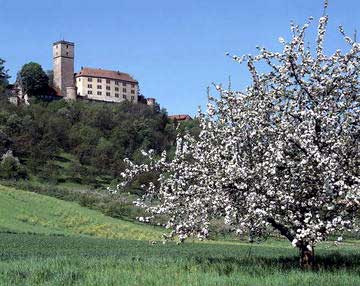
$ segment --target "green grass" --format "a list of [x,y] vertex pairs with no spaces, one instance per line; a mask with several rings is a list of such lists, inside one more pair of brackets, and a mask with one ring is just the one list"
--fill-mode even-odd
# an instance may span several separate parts
[[0,285],[123,285],[127,286],[140,285],[240,285],[256,286],[321,285],[327,286],[344,285],[360,285],[360,242],[355,240],[346,242],[337,247],[331,243],[323,243],[316,248],[317,270],[312,272],[300,271],[298,264],[298,253],[286,241],[273,239],[261,244],[250,244],[245,242],[225,241],[215,241],[194,243],[190,242],[180,245],[173,243],[151,245],[148,241],[159,239],[162,230],[143,225],[106,217],[99,212],[81,207],[75,203],[67,202],[38,194],[0,186]]
[[81,207],[75,203],[62,201],[54,198],[29,192],[23,191],[8,187],[0,186],[0,229],[18,232],[27,232],[48,234],[69,235],[89,235],[107,238],[157,240],[161,238],[162,230],[138,223],[134,223],[112,218],[105,216],[97,211]]
[[251,286],[260,285],[322,285],[326,286],[339,285],[360,285],[360,250],[359,245],[347,245],[335,250],[328,247],[321,247],[317,250],[319,270],[312,272],[304,272],[299,270],[297,252],[282,241],[275,241],[269,245],[230,244],[188,243],[177,245],[173,243],[151,245],[143,241],[114,240],[82,237],[65,237],[41,235],[19,234],[8,234],[2,233],[0,237],[0,285],[247,285]]

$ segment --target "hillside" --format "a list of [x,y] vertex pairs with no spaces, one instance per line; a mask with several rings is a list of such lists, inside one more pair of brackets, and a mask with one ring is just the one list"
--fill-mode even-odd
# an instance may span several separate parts
[[82,207],[75,203],[62,201],[54,198],[29,192],[23,191],[8,187],[0,186],[0,231],[24,232],[65,235],[88,235],[109,238],[140,240],[158,240],[161,238],[162,230],[149,226],[125,221],[105,216],[98,211],[88,209]]
[[[73,102],[60,101],[50,102],[35,101],[29,106],[15,106],[5,101],[0,99],[0,179],[34,179],[55,184],[62,183],[89,185],[96,187],[103,184],[108,184],[119,176],[125,167],[123,161],[125,157],[136,161],[143,160],[141,150],[153,149],[158,155],[164,150],[172,150],[176,134],[174,124],[168,120],[165,110],[159,111],[143,104],[132,104],[128,102],[111,105],[103,103]],[[2,157],[11,150],[12,154],[8,154],[7,158]]]

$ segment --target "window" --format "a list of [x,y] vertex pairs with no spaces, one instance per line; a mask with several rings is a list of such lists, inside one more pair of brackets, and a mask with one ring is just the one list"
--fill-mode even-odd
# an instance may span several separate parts
[[134,96],[131,96],[131,101],[134,101]]
[[110,96],[110,92],[106,92],[106,96]]
[[79,83],[81,80],[81,78],[78,78]]
[[115,97],[118,98],[119,97],[119,93],[115,93]]
[[88,79],[89,82],[92,82],[92,78],[90,76]]
[[115,85],[119,85],[119,81],[115,81]]
[[102,81],[102,79],[98,78],[97,81],[99,83],[103,82]]
[[92,88],[92,84],[88,84],[88,88]]
[[110,90],[110,86],[106,86],[106,90]]
[[135,90],[131,90],[131,94],[135,94]]
[[135,86],[135,84],[131,84],[131,87],[134,88]]
[[102,89],[102,86],[101,85],[97,85],[97,89]]
[[68,48],[68,45],[66,45],[66,48]]
[[92,94],[92,92],[93,91],[89,90],[88,89],[87,94],[91,95],[89,94]]
[[126,99],[126,95],[124,93],[123,95],[123,99]]
[[117,87],[115,87],[115,91],[119,91],[119,88]]
[[110,84],[110,80],[108,79],[107,78],[106,83]]
[[123,92],[126,92],[126,88],[123,88]]
[[97,95],[102,95],[102,92],[101,91],[97,91]]
[[69,55],[68,51],[67,53],[66,51],[66,55]]
[[124,86],[126,86],[126,83],[124,82],[121,84]]

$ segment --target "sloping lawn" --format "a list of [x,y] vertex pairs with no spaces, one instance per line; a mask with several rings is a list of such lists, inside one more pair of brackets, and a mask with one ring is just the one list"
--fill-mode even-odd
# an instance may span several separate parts
[[57,199],[46,196],[2,186],[0,186],[0,230],[6,230],[16,232],[27,232],[49,234],[82,235],[90,235],[99,237],[110,238],[140,240],[157,240],[161,239],[162,230],[146,225],[134,223],[112,218],[105,216],[99,212],[82,207],[75,203],[62,201]]

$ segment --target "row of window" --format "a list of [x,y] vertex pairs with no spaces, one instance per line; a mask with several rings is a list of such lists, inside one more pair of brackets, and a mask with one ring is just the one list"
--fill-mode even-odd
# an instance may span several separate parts
[[[102,86],[101,85],[97,85],[97,89],[102,89]],[[126,93],[128,91],[126,90],[128,89],[124,88],[121,90]],[[110,86],[106,86],[106,90],[111,90]],[[92,88],[92,84],[88,84],[88,88]],[[131,94],[135,94],[135,90],[131,90]],[[115,87],[115,91],[119,91],[119,88],[117,87]]]
[[[92,95],[92,93],[93,95],[92,90],[88,90],[88,95]],[[97,91],[97,95],[102,95],[102,92],[101,91]],[[106,96],[111,96],[111,93],[110,92],[106,92]],[[119,93],[115,93],[115,97],[119,98]],[[122,95],[123,99],[126,99],[126,95],[124,94]],[[131,99],[132,101],[136,98],[133,96],[131,96]]]
[[[101,78],[97,78],[97,81],[98,83],[102,83],[102,79]],[[88,76],[88,81],[91,82],[92,82],[93,78],[89,77]],[[106,83],[110,84],[111,80],[107,79],[106,78]],[[115,85],[119,85],[120,82],[116,80],[115,81]],[[128,84],[126,82],[122,82],[122,85],[125,86]],[[135,84],[133,83],[131,83],[131,87],[134,88],[135,86]],[[79,78],[79,81],[81,81],[81,78]]]

